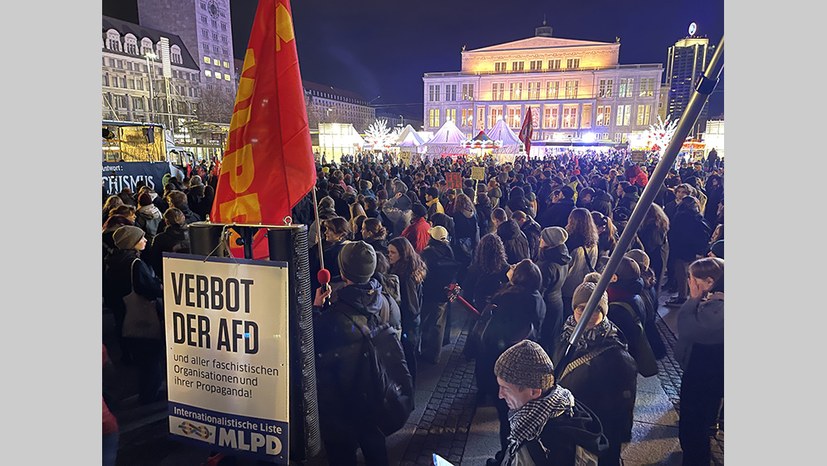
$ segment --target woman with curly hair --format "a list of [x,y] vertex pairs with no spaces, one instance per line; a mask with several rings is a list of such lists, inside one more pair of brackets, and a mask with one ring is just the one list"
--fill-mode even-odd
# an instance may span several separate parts
[[571,299],[575,290],[583,281],[586,274],[596,271],[599,252],[598,248],[599,234],[590,211],[584,208],[575,208],[569,215],[567,224],[565,228],[568,234],[568,238],[565,243],[571,257],[567,276],[561,290],[564,306],[564,318],[572,314]]
[[400,309],[402,329],[401,341],[412,378],[416,382],[417,362],[420,347],[421,329],[422,285],[427,274],[427,267],[408,239],[403,237],[398,237],[391,240],[388,245],[388,259],[390,263],[390,272],[398,277],[400,292]]
[[482,237],[475,251],[474,258],[462,283],[463,294],[470,303],[481,312],[488,303],[490,297],[496,293],[508,280],[507,273],[509,269],[504,246],[501,239],[496,234],[490,233]]

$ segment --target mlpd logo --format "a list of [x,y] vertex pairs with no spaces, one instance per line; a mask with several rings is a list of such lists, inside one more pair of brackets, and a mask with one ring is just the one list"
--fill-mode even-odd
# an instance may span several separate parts
[[185,435],[189,435],[194,434],[199,437],[204,439],[208,439],[210,437],[210,433],[206,426],[197,426],[187,421],[185,421],[178,425],[178,427]]

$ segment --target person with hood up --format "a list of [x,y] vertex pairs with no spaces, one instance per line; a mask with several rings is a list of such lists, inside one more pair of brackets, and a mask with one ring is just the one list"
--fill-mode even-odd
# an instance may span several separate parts
[[551,226],[565,226],[567,222],[570,212],[575,208],[574,191],[570,186],[566,185],[552,191],[551,203],[549,206],[538,219],[538,223],[544,228]]
[[530,257],[529,243],[525,235],[521,230],[517,222],[512,219],[508,219],[505,210],[501,208],[497,208],[492,213],[492,222],[495,226],[495,234],[500,237],[505,248],[507,259],[509,264],[515,264],[524,259]]
[[506,212],[509,217],[511,217],[515,211],[521,211],[532,217],[535,217],[535,212],[529,201],[525,198],[525,192],[522,187],[515,186],[510,190],[508,200],[505,207]]
[[557,383],[571,391],[575,398],[591,408],[600,420],[609,444],[608,448],[599,455],[599,466],[620,465],[622,444],[631,441],[637,386],[637,365],[627,350],[627,344],[623,335],[607,316],[609,311],[608,294],[603,293],[583,332],[564,361],[564,355],[576,326],[582,318],[587,303],[596,289],[601,274],[595,272],[587,275],[576,289],[572,300],[573,314],[566,319],[552,360],[557,367],[565,363]]
[[[399,309],[395,302],[386,298],[378,281],[374,276],[376,265],[376,254],[372,247],[363,241],[348,242],[342,246],[337,259],[338,267],[345,285],[332,295],[331,288],[317,288],[314,301],[314,315],[313,324],[316,364],[319,425],[328,460],[332,464],[357,464],[357,449],[361,448],[367,465],[389,465],[385,434],[363,414],[367,408],[356,401],[364,398],[364,393],[368,390],[367,381],[356,380],[364,341],[363,335],[355,326],[364,326],[371,330],[384,323],[390,323],[393,328],[401,328]],[[322,307],[329,296],[332,303],[326,308]]]
[[423,250],[427,247],[430,237],[428,232],[431,226],[426,219],[427,213],[427,208],[421,204],[413,204],[412,210],[412,217],[410,225],[404,228],[400,235],[408,239],[414,247],[417,252],[421,254]]
[[145,192],[139,196],[138,202],[139,206],[136,213],[135,225],[144,230],[149,242],[157,235],[161,227],[163,220],[162,214],[158,208],[153,204],[151,195]]
[[538,264],[543,278],[541,290],[546,306],[546,316],[543,321],[539,336],[539,342],[551,355],[554,351],[556,343],[561,331],[565,314],[561,289],[566,279],[571,258],[565,243],[568,237],[567,231],[561,227],[554,226],[543,229],[541,233]]

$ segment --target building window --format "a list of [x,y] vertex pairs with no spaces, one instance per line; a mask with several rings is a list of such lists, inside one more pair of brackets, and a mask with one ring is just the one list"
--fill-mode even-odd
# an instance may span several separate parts
[[611,119],[611,106],[606,105],[604,106],[598,106],[597,109],[596,119],[595,126],[609,126]]
[[492,100],[504,100],[504,83],[492,83]]
[[149,52],[151,52],[153,48],[153,44],[151,40],[148,38],[142,38],[141,43],[141,55],[145,55]]
[[534,61],[530,61],[530,70],[533,71],[538,71],[542,70],[542,60],[532,60]]
[[430,109],[429,112],[429,126],[432,127],[440,127],[439,109]]
[[559,107],[556,105],[544,105],[543,124],[543,128],[550,129],[558,129]]
[[502,107],[491,107],[489,114],[489,128],[491,128],[495,125],[498,120],[502,119],[503,113]]
[[578,89],[579,83],[575,80],[570,81],[565,81],[565,98],[570,99],[577,98],[578,94]]
[[551,59],[553,60],[548,60],[548,69],[551,70],[557,70],[561,69],[561,60],[559,59]]
[[559,96],[559,92],[560,82],[558,81],[546,81],[546,99],[557,99]]
[[540,90],[541,84],[540,80],[535,82],[528,82],[528,100],[540,100]]
[[599,79],[598,98],[611,98],[613,89],[613,79]]
[[617,108],[616,122],[616,126],[629,126],[630,122],[631,112],[631,105],[618,105]]
[[120,40],[120,34],[115,29],[111,29],[107,31],[107,48],[111,50],[122,52],[122,48]]
[[575,69],[580,67],[580,59],[578,58],[569,58],[571,59],[567,59],[567,64],[566,68],[569,69]]
[[581,121],[580,128],[591,128],[592,104],[584,104],[582,107]]
[[218,42],[219,38],[218,33],[214,32],[212,34],[212,40]]
[[505,72],[507,71],[506,66],[507,65],[506,62],[496,62],[495,65],[495,71],[498,72]]
[[619,90],[618,94],[620,98],[632,97],[632,91],[634,84],[634,78],[621,78],[619,81]]
[[438,85],[429,85],[429,101],[434,102],[436,102],[440,100],[439,96],[440,92],[440,86]]
[[564,106],[562,116],[562,129],[572,129],[577,128],[577,106]]
[[222,73],[216,72],[214,76],[215,78],[219,80],[222,79]]
[[221,22],[221,31],[226,31],[227,27],[227,23],[225,22]]
[[105,73],[102,77],[102,81],[104,86],[109,86],[110,84],[109,75]]
[[640,82],[639,97],[650,97],[654,96],[655,78],[641,78]]
[[139,97],[132,97],[132,106],[133,110],[143,110],[143,98]]
[[485,118],[485,110],[483,107],[479,107],[477,111],[477,125],[481,128],[479,129],[483,129],[483,126]]
[[200,19],[201,23],[202,24],[206,26],[208,23],[206,15],[200,15]]
[[469,109],[463,108],[461,114],[462,115],[461,124],[463,126],[472,126],[473,116],[473,109],[467,108]]
[[446,109],[446,121],[449,120],[456,122],[456,109]]
[[209,64],[211,63],[211,59],[207,56],[204,56],[203,59],[205,63]]
[[127,53],[134,55],[138,55],[138,49],[137,38],[131,34],[127,34],[124,38],[125,48]]
[[227,61],[223,61],[223,63],[222,63],[224,68],[229,69],[230,65],[229,67],[229,62]]
[[136,79],[136,89],[142,91],[144,90],[143,80],[142,79],[138,79],[137,81]]
[[126,97],[127,96],[121,95],[113,95],[113,103],[114,107],[119,109],[123,109],[127,108]]
[[463,84],[462,87],[462,100],[464,100],[469,101],[474,99],[474,84]]
[[645,104],[637,106],[637,110],[636,125],[641,126],[649,125],[650,123],[651,109],[651,105]]
[[205,76],[210,77],[212,76],[212,74],[211,70],[207,69],[208,70],[204,70],[204,72]]
[[521,126],[521,111],[520,107],[509,107],[507,111],[508,111],[507,122],[508,126],[512,128],[517,128]]
[[224,77],[225,81],[230,81],[231,79],[229,74],[225,74]]
[[212,28],[216,29],[218,28],[218,24],[217,20],[211,20],[211,24]]
[[178,64],[182,64],[183,62],[180,47],[176,46],[178,45],[173,45],[170,49],[170,59],[172,63]]
[[457,85],[455,84],[449,84],[445,86],[446,91],[445,94],[445,100],[448,101],[456,101]]
[[219,46],[215,45],[212,46],[213,51],[216,55],[219,54]]
[[213,58],[213,64],[217,66],[220,66],[221,62],[218,58]]
[[511,82],[510,85],[510,100],[522,100],[522,82]]
[[523,61],[519,61],[517,62],[512,62],[512,71],[523,71],[524,69],[524,63]]

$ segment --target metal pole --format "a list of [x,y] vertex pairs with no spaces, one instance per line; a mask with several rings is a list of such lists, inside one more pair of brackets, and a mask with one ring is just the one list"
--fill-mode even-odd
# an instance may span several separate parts
[[694,125],[705,103],[717,84],[723,65],[723,47],[724,41],[722,37],[706,70],[700,79],[681,117],[674,133],[646,186],[629,219],[592,294],[587,303],[584,311],[569,340],[564,357],[555,369],[555,373],[559,376],[568,363],[569,353],[583,332],[595,309],[596,305],[606,288],[638,229],[646,213],[662,185],[684,141]]

